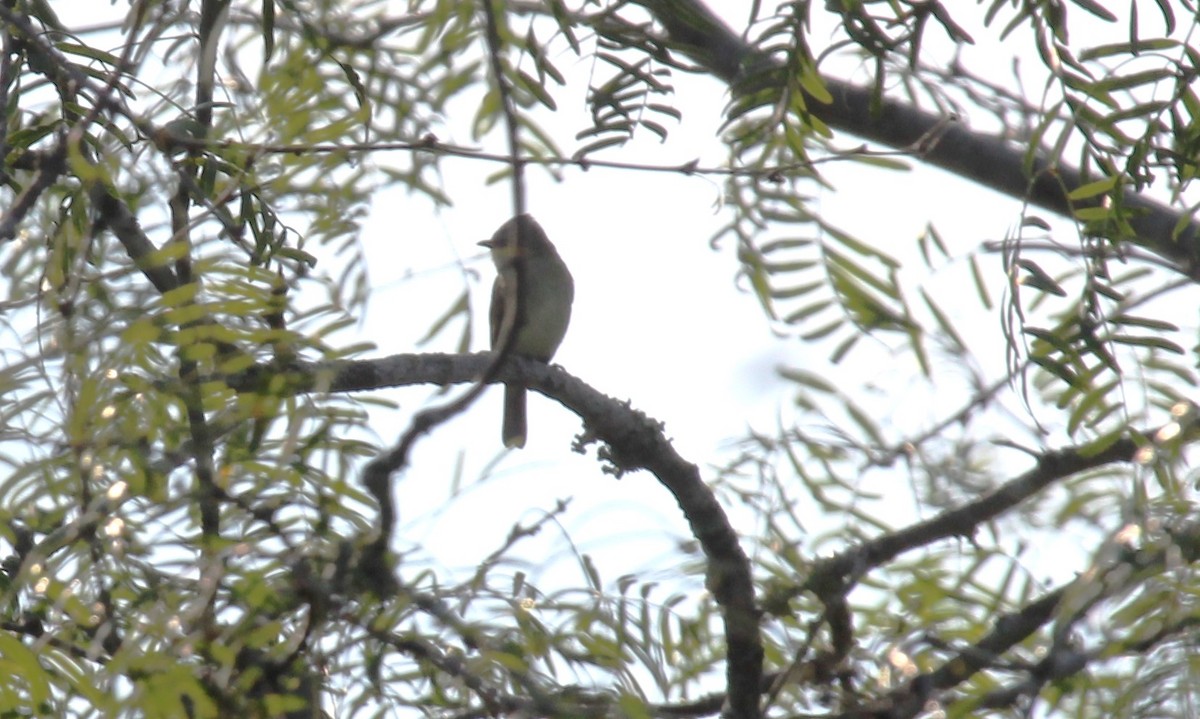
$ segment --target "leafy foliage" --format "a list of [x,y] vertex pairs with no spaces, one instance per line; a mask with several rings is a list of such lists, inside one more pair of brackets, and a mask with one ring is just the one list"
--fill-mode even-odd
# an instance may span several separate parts
[[[745,33],[690,0],[565,4],[425,2],[405,6],[327,1],[136,3],[114,25],[78,26],[59,6],[36,0],[0,4],[3,177],[0,408],[0,532],[7,550],[0,584],[0,716],[383,716],[410,709],[435,716],[702,716],[720,713],[831,716],[987,715],[1184,716],[1195,691],[1197,529],[1190,448],[1197,435],[1195,313],[1200,251],[1192,221],[1198,137],[1197,57],[1184,4],[1133,2],[1125,15],[1091,1],[948,6],[939,2],[754,3]],[[490,180],[521,182],[520,166],[637,168],[632,139],[668,141],[687,118],[676,103],[683,73],[706,73],[727,83],[722,168],[678,167],[723,178],[723,225],[711,241],[736,244],[739,273],[780,336],[805,348],[805,364],[780,369],[796,408],[774,432],[751,432],[699,497],[685,497],[660,458],[604,449],[606,463],[650,468],[684,506],[696,541],[683,543],[671,577],[611,573],[577,551],[578,586],[539,585],[522,570],[517,551],[569,510],[565,503],[512,530],[470,573],[445,572],[416,546],[378,548],[386,503],[360,482],[365,466],[390,453],[374,439],[368,409],[391,410],[381,368],[351,331],[374,287],[359,234],[368,206],[392,189],[447,207],[463,189],[443,186],[443,157],[498,158],[437,137],[451,116],[484,148],[514,136],[516,152]],[[833,187],[824,169],[839,162],[900,177],[966,135],[987,151],[941,163],[980,183],[1014,165],[1020,216],[1002,240],[968,248],[932,223],[912,241],[857,237],[825,216],[816,198]],[[1014,91],[968,53],[983,38],[1019,43],[1039,91]],[[446,308],[429,308],[429,340],[471,312],[465,288]],[[1070,543],[1080,563],[1076,577],[1044,576],[1046,555]],[[355,398],[338,389],[339,369],[379,371]],[[573,96],[587,106],[579,128],[548,121]],[[724,511],[749,529],[717,556],[711,537],[735,536]],[[748,555],[754,593],[741,596],[732,578]],[[888,147],[846,147],[847,129]],[[927,398],[921,413],[897,399],[903,389]],[[642,441],[657,430],[645,417],[626,433]],[[579,94],[567,63],[591,66]],[[993,348],[980,339],[984,319],[998,328]]]

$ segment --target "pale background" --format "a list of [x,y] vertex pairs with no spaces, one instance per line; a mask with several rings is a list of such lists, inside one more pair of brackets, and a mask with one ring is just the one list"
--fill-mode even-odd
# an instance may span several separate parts
[[[769,434],[807,418],[793,409],[791,384],[775,375],[777,366],[803,368],[825,376],[848,391],[869,384],[875,388],[858,399],[898,440],[958,409],[969,391],[962,368],[934,359],[941,380],[934,394],[909,357],[871,340],[836,368],[827,361],[829,348],[802,343],[769,323],[754,297],[738,284],[734,247],[727,241],[710,250],[708,242],[723,220],[721,178],[603,169],[566,169],[561,184],[530,167],[527,204],[576,276],[576,298],[571,328],[555,360],[574,375],[664,422],[679,451],[706,474],[736,453],[737,443],[750,429]],[[688,532],[669,494],[644,472],[614,481],[593,458],[571,453],[571,440],[581,429],[577,418],[545,397],[531,396],[529,447],[499,457],[500,392],[491,390],[475,407],[418,444],[410,469],[396,480],[397,504],[411,561],[467,572],[508,534],[513,521],[530,522],[561,498],[574,498],[559,533],[546,532],[523,545],[532,575],[571,566],[574,551],[596,555],[608,581],[623,573],[678,569],[673,547]],[[376,344],[375,356],[418,351],[452,351],[457,326],[421,348],[416,342],[468,283],[476,319],[474,349],[485,349],[486,300],[494,270],[476,244],[512,214],[508,185],[484,185],[497,165],[447,157],[442,164],[446,189],[456,206],[439,210],[398,190],[378,197],[361,238],[374,290],[355,338]],[[995,380],[1005,369],[999,311],[981,312],[960,259],[986,241],[1000,240],[1021,222],[1022,204],[913,162],[910,172],[878,171],[849,161],[823,164],[821,172],[833,189],[805,186],[825,219],[900,259],[914,278],[924,274],[914,241],[931,222],[960,261],[950,261],[934,286],[977,355],[984,375]],[[712,80],[676,74],[674,103],[685,115],[665,144],[648,135],[608,156],[640,163],[674,166],[697,159],[703,167],[725,162],[717,140],[726,89]],[[1012,57],[1024,54],[1019,73],[1033,103],[1044,83],[1030,45],[986,43],[997,32],[967,25],[981,45],[963,51],[963,63],[1013,88]],[[568,152],[586,114],[583,91],[592,62],[565,55],[555,58],[576,97],[559,93],[560,112],[542,117]],[[372,426],[384,446],[398,438],[413,410],[446,399],[421,388],[380,393],[400,402],[399,412],[373,411]],[[915,519],[907,478],[898,469],[894,477],[867,477],[873,491],[896,496],[896,524]],[[474,108],[466,105],[436,133],[446,143],[475,146],[466,129]],[[120,7],[83,1],[54,4],[63,17],[111,17]],[[744,2],[712,3],[737,30],[745,26]],[[840,75],[865,79],[854,58],[839,58],[826,66]],[[998,299],[1004,284],[998,258],[983,261]],[[834,528],[840,520],[814,511],[802,512],[815,529]],[[1073,17],[1074,32],[1115,32],[1112,28]],[[952,47],[926,44],[926,60],[950,60]],[[1055,238],[1069,243],[1076,233],[1068,223],[1054,222]],[[1019,454],[996,454],[1018,471],[1026,465]],[[470,489],[447,510],[445,502],[455,486]],[[731,508],[735,521],[749,534],[752,519]],[[1060,561],[1045,572],[1074,572],[1079,568]],[[848,149],[862,142],[846,135],[838,143]],[[498,136],[481,149],[504,151]],[[832,32],[817,25],[814,44]],[[999,432],[1011,420],[1000,413],[996,419]],[[987,130],[986,118],[963,117]]]

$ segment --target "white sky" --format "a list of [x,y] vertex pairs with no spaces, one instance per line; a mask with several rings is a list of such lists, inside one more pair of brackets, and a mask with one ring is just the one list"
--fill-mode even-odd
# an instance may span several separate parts
[[[956,410],[964,397],[943,388],[934,396],[918,377],[915,365],[876,345],[838,369],[827,365],[826,350],[773,334],[755,299],[735,285],[736,262],[729,242],[713,251],[706,244],[720,223],[722,192],[719,181],[704,177],[608,170],[565,170],[563,183],[554,183],[534,167],[529,173],[528,205],[571,268],[577,284],[572,326],[555,360],[584,381],[664,422],[680,453],[704,470],[731,457],[730,445],[752,428],[771,434],[782,424],[811,421],[791,410],[794,387],[773,374],[779,364],[824,373],[849,391],[868,381],[880,388],[862,401],[914,429]],[[500,392],[491,390],[474,408],[419,443],[410,470],[395,481],[404,539],[439,566],[468,570],[503,540],[515,520],[531,521],[558,498],[575,498],[563,523],[579,550],[597,554],[606,580],[650,566],[663,570],[678,568],[670,549],[687,531],[670,496],[645,472],[617,481],[601,472],[596,460],[570,453],[571,440],[581,429],[577,418],[545,397],[530,395],[530,444],[502,458],[495,476],[440,513],[459,462],[463,485],[474,484],[500,451]],[[406,352],[452,350],[452,332],[427,348],[414,344],[462,289],[463,266],[471,273],[476,349],[485,349],[486,300],[494,270],[476,244],[511,215],[509,187],[482,183],[496,166],[448,157],[442,164],[454,207],[436,213],[426,201],[395,191],[378,197],[362,236],[374,289],[360,335],[378,346],[377,356]],[[1021,204],[915,163],[909,173],[869,170],[851,163],[825,165],[821,171],[836,189],[818,191],[818,206],[828,220],[918,268],[915,239],[931,221],[959,258],[986,240],[998,240],[1019,221]],[[708,166],[725,160],[716,137],[725,89],[714,81],[677,75],[674,102],[685,118],[665,145],[648,137],[611,157],[674,166],[695,159]],[[974,313],[973,289],[947,286],[939,297],[951,300],[991,379],[999,377],[1005,362],[998,313]],[[574,86],[558,96],[561,120],[551,120],[566,150],[584,115],[582,84],[591,62],[562,56],[556,58]],[[400,412],[373,411],[373,426],[385,444],[396,439],[432,392],[420,389],[383,393],[402,402]],[[970,28],[981,45],[965,55],[974,70],[997,69],[1006,84],[1013,46],[986,41],[989,31]],[[561,534],[544,533],[524,551],[534,575],[558,563],[571,550]],[[450,143],[473,145],[464,127],[474,108],[464,107],[462,117],[447,118],[438,138]],[[78,3],[80,7],[112,12],[107,3]],[[1055,227],[1065,241],[1074,235],[1062,222]],[[811,512],[813,524],[839,522]],[[862,142],[847,135],[840,143],[848,148]],[[747,4],[724,2],[714,8],[743,8]],[[897,524],[909,506],[900,501]],[[898,477],[892,492],[908,488]]]
[[[914,362],[868,340],[837,368],[827,363],[828,348],[775,336],[754,298],[734,285],[737,266],[730,242],[710,251],[707,242],[724,219],[718,216],[723,199],[719,178],[608,170],[565,170],[562,184],[531,167],[527,203],[576,276],[576,297],[571,330],[554,360],[587,382],[664,422],[682,455],[704,468],[732,456],[728,448],[751,428],[768,434],[795,421],[811,425],[815,419],[792,413],[793,386],[774,375],[777,365],[811,370],[847,389],[875,386],[855,398],[899,438],[958,409],[968,388],[944,380],[959,369],[940,363],[937,393],[920,379]],[[415,343],[462,289],[464,267],[472,276],[477,349],[486,348],[485,305],[494,270],[476,243],[512,214],[509,186],[483,184],[496,165],[447,157],[441,165],[454,207],[437,212],[423,199],[395,191],[378,196],[361,237],[374,290],[360,336],[378,345],[378,354],[452,350],[456,328],[426,348]],[[530,509],[551,507],[558,496],[578,498],[565,523],[580,547],[611,546],[621,565],[634,545],[638,559],[660,556],[642,549],[667,527],[680,536],[686,531],[670,497],[646,474],[633,475],[619,483],[600,473],[596,462],[570,453],[570,440],[581,429],[575,417],[544,397],[530,397],[530,445],[501,459],[501,475],[449,512],[419,523],[418,539],[448,566],[470,567],[507,533],[512,521]],[[953,309],[989,379],[1000,378],[1005,363],[998,311],[981,313],[960,259],[986,240],[999,240],[1020,221],[1021,204],[912,161],[909,173],[874,170],[849,162],[821,166],[834,190],[805,185],[825,219],[902,260],[910,280],[924,275],[914,240],[932,222],[958,259],[934,285],[943,304]],[[441,505],[460,450],[463,482],[469,485],[499,453],[499,392],[490,392],[468,413],[420,443],[410,472],[397,482],[401,520],[417,520]],[[672,166],[698,159],[702,165],[721,165],[726,158],[716,138],[726,98],[725,87],[711,79],[675,74],[673,104],[685,114],[665,144],[647,133],[632,145],[598,157]],[[1012,56],[1033,52],[1023,28],[1001,43],[995,32],[964,20],[956,15],[978,42],[961,54],[966,67],[1011,87]],[[584,92],[592,61],[563,54],[553,59],[568,76],[568,88],[554,91],[560,112],[541,118],[569,153],[573,134],[586,124]],[[430,392],[420,389],[384,393],[402,400],[400,412],[373,412],[373,424],[384,444],[395,439]],[[476,109],[466,101],[435,130],[442,141],[473,147],[466,125]],[[1072,31],[1086,32],[1089,44],[1123,39],[1124,26],[1098,24],[1075,12]],[[823,67],[844,77],[867,78],[857,58],[834,56]],[[738,30],[745,26],[746,3],[718,1],[710,5]],[[949,58],[954,48],[932,30],[922,48],[925,59]],[[1033,102],[1041,85],[1037,60],[1029,55],[1019,68]],[[817,50],[833,35],[829,16],[817,8],[811,42]],[[1074,230],[1060,221],[1055,238],[1070,243]],[[616,525],[634,538],[633,546],[613,540]],[[1142,14],[1143,35],[1158,30],[1152,15]],[[965,123],[990,128],[988,117],[968,114]],[[499,132],[483,147],[503,152]],[[843,135],[838,144],[853,148],[862,140]],[[984,265],[995,273],[999,289],[999,262]]]
[[[705,469],[731,457],[728,447],[752,428],[768,434],[795,420],[790,409],[794,388],[774,375],[780,364],[827,374],[849,390],[867,378],[886,389],[873,398],[888,413],[906,406],[908,419],[931,422],[956,409],[963,398],[944,395],[932,402],[911,361],[899,361],[880,344],[834,369],[824,360],[829,350],[774,335],[755,298],[735,286],[736,263],[730,242],[713,251],[706,244],[722,222],[720,181],[703,177],[597,169],[564,171],[565,181],[558,185],[533,168],[527,202],[573,271],[577,286],[572,325],[555,361],[599,390],[625,400],[664,423],[682,455]],[[592,461],[569,453],[570,439],[581,429],[575,416],[543,397],[531,396],[529,447],[503,458],[506,477],[477,492],[476,503],[441,516],[423,539],[448,565],[472,566],[479,556],[478,542],[496,544],[527,507],[549,508],[557,497],[576,496],[575,511],[564,522],[580,548],[610,547],[616,575],[638,569],[624,560],[660,558],[659,551],[645,551],[667,527],[681,536],[686,530],[669,496],[644,472],[616,483]],[[402,194],[378,201],[364,235],[375,290],[363,329],[384,354],[408,351],[460,289],[457,256],[480,274],[473,295],[475,310],[484,313],[492,275],[490,263],[474,244],[511,215],[509,187],[481,185],[494,166],[447,158],[443,165],[456,207],[435,215]],[[1002,235],[1019,220],[1020,203],[914,163],[911,173],[870,171],[855,163],[826,164],[821,172],[838,189],[828,192],[808,184],[827,219],[917,267],[916,239],[931,220],[958,255]],[[490,392],[468,414],[421,443],[412,472],[399,484],[401,514],[409,519],[444,500],[446,461],[466,445],[465,476],[471,478],[499,452],[500,392]],[[704,165],[723,164],[724,157],[716,138],[726,97],[722,85],[707,79],[676,75],[674,101],[685,117],[664,145],[652,138],[617,156],[640,163],[675,166],[696,158]],[[1004,359],[997,315],[970,335],[996,351],[983,353],[991,377],[1000,377]],[[576,100],[558,98],[565,139],[581,126],[583,103],[579,84]],[[584,82],[591,63],[559,57],[570,82]],[[443,141],[470,144],[470,137],[450,124]],[[479,315],[476,348],[486,347],[484,314]],[[624,527],[634,544],[616,542],[613,527]],[[401,421],[390,436],[384,423],[376,424],[383,438],[399,434]],[[470,541],[462,541],[464,521],[472,526]],[[847,135],[841,143],[849,148],[862,142]],[[411,269],[421,274],[418,281],[403,281]]]
[[[828,350],[774,334],[754,299],[734,284],[737,265],[729,242],[712,252],[706,244],[720,223],[721,186],[711,178],[593,169],[587,172],[568,169],[560,185],[531,170],[527,202],[575,274],[576,297],[571,330],[554,360],[593,386],[662,420],[680,452],[705,472],[733,456],[732,445],[751,428],[769,435],[793,422],[811,426],[816,419],[794,413],[794,387],[774,375],[777,365],[813,370],[849,391],[874,386],[855,397],[899,440],[959,409],[969,394],[964,372],[935,357],[939,383],[935,392],[920,378],[914,362],[870,341],[838,368],[828,365]],[[463,482],[471,482],[499,452],[499,392],[492,391],[468,414],[421,443],[411,472],[397,484],[402,518],[422,518],[407,531],[445,566],[471,569],[485,549],[499,544],[517,518],[528,520],[563,496],[576,500],[562,522],[578,550],[594,555],[606,579],[652,567],[665,573],[677,567],[672,540],[688,534],[671,496],[644,472],[615,482],[591,460],[569,453],[570,439],[581,429],[575,417],[546,398],[530,396],[530,445],[501,459],[499,475],[444,514],[431,511],[443,502],[449,462],[464,447]],[[962,258],[985,241],[1003,239],[1021,220],[1022,204],[913,161],[910,173],[870,170],[854,163],[834,163],[821,168],[834,190],[810,188],[825,219],[896,256],[914,277],[923,274],[915,240],[932,222],[957,258],[933,284],[991,381],[1003,376],[1005,358],[999,308],[984,313],[975,297]],[[476,348],[486,347],[482,318],[493,270],[474,244],[511,215],[508,186],[484,187],[480,179],[495,168],[449,158],[443,164],[456,206],[435,216],[404,196],[379,201],[364,234],[376,290],[363,329],[384,354],[407,351],[460,288],[455,256],[479,273],[472,296],[477,314]],[[698,158],[703,166],[724,161],[716,136],[726,97],[718,82],[676,75],[674,102],[685,118],[664,145],[650,138],[614,158],[672,166]],[[1084,568],[1094,536],[1083,540],[1068,533],[1057,539],[1071,549],[1025,559],[1039,579],[1062,581]],[[990,40],[995,31],[970,28],[980,45],[963,54],[969,67],[1011,87],[1013,45]],[[532,562],[531,575],[555,565],[554,583],[573,580],[570,546],[562,536],[543,534],[520,554]],[[900,467],[864,478],[864,488],[895,498],[891,521],[899,525],[916,518],[908,477]],[[582,98],[558,97],[565,139],[581,126]],[[836,530],[844,520],[809,506],[799,511],[813,532]],[[995,414],[992,431],[1018,442],[1036,444],[1007,416]],[[1071,224],[1036,209],[1033,214],[1053,221],[1053,238],[1070,245],[1077,236]],[[1015,474],[1028,468],[1027,456],[998,449],[995,457]],[[580,82],[591,64],[558,57],[571,82]],[[992,275],[993,301],[1001,300],[1000,262],[995,256],[982,264]],[[1037,103],[1036,59],[1019,64]],[[748,535],[756,519],[733,507],[729,510]],[[443,140],[470,144],[470,138],[449,123]],[[404,429],[403,411],[389,436],[387,422],[375,425],[386,440]],[[406,272],[436,270],[415,281],[400,281]],[[1082,23],[1076,26],[1093,33],[1123,31]],[[985,116],[966,116],[963,121],[991,128]],[[862,141],[846,135],[839,144],[853,147]],[[1064,444],[1068,439],[1058,432],[1047,443]],[[853,74],[854,60],[839,64]]]

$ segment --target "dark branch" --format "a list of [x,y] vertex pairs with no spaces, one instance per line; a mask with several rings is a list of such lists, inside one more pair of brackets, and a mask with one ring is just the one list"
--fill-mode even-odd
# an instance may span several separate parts
[[[594,441],[605,443],[598,455],[610,465],[609,470],[618,475],[640,469],[649,470],[674,495],[708,559],[707,585],[723,609],[728,652],[728,698],[733,717],[758,716],[758,698],[761,691],[763,650],[759,633],[759,616],[749,562],[725,513],[695,466],[679,455],[663,432],[663,426],[626,403],[604,395],[560,368],[513,356],[498,372],[493,380],[521,383],[563,405],[583,419],[585,429],[575,448],[579,451]],[[380,359],[296,365],[291,373],[292,385],[297,391],[351,392],[421,384],[450,384],[476,382],[490,366],[491,352],[466,355],[419,354],[396,355]],[[227,382],[236,389],[260,387],[261,373],[273,371],[266,367]],[[391,511],[385,504],[381,512]]]
[[804,584],[794,590],[793,596],[805,591],[811,591],[823,598],[844,597],[863,575],[903,553],[946,538],[972,536],[979,525],[1016,506],[1055,482],[1080,472],[1117,462],[1127,462],[1132,460],[1139,446],[1133,439],[1121,438],[1099,452],[1084,452],[1074,448],[1052,451],[1041,455],[1032,469],[1002,485],[979,499],[898,531],[886,534],[848,549],[832,557],[818,562]]
[[[960,685],[977,672],[997,664],[1000,657],[1052,621],[1062,625],[1065,619],[1078,619],[1104,601],[1127,591],[1151,577],[1200,560],[1200,524],[1191,523],[1165,531],[1157,542],[1116,554],[1106,565],[1086,573],[1015,612],[998,617],[992,630],[980,640],[953,655],[935,670],[918,675],[872,707],[853,710],[840,715],[838,719],[907,719],[920,715],[930,700],[942,701],[940,693]],[[992,691],[975,700],[962,700],[971,706],[950,713],[966,716],[986,708],[1001,708],[1010,706],[1023,696],[1035,696],[1045,684],[1078,674],[1092,662],[1115,658],[1117,653],[1080,651],[1069,642],[1055,640],[1040,660],[1026,669],[1028,677],[1017,684]],[[1154,635],[1151,642],[1155,644],[1191,627],[1191,621]],[[1134,642],[1129,648],[1141,655],[1150,645]],[[1087,597],[1085,602],[1077,601],[1080,595]]]
[[852,710],[839,715],[837,719],[904,719],[917,716],[924,710],[929,700],[936,696],[936,692],[957,686],[974,674],[989,665],[991,661],[1030,636],[1051,619],[1066,591],[1061,588],[1015,612],[998,618],[992,631],[976,644],[960,652],[934,671],[920,674],[901,687],[891,692],[886,699],[871,707]]
[[[830,127],[895,148],[921,147],[923,161],[1010,196],[1071,219],[1078,208],[1098,206],[1103,197],[1073,204],[1068,195],[1089,180],[1077,169],[1052,161],[1039,152],[1027,169],[1026,150],[1002,138],[969,131],[964,125],[924,111],[902,101],[873,97],[873,90],[827,76],[823,80],[834,100],[828,106],[807,93],[804,102],[812,115]],[[735,92],[774,63],[726,25],[698,0],[639,0],[663,26],[672,45],[724,82]],[[1188,216],[1130,191],[1122,199],[1134,237],[1112,237],[1116,241],[1131,241],[1171,261],[1173,268],[1195,280],[1200,280],[1200,227],[1190,220],[1177,235],[1174,230]]]

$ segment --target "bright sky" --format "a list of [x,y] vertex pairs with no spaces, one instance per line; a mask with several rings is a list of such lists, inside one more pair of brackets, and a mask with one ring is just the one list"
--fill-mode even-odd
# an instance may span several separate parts
[[[734,283],[737,266],[729,242],[712,251],[706,244],[721,223],[722,186],[710,178],[597,169],[566,170],[559,185],[532,171],[528,204],[572,269],[578,284],[572,326],[555,361],[605,393],[632,400],[634,406],[663,421],[681,453],[706,471],[734,455],[732,445],[751,428],[769,434],[793,422],[813,423],[792,409],[793,386],[776,378],[776,366],[810,369],[846,388],[869,387],[860,400],[898,440],[959,409],[968,393],[962,370],[935,358],[940,387],[933,393],[910,360],[873,343],[837,368],[827,364],[828,350],[774,335],[754,299]],[[569,453],[570,440],[581,429],[575,417],[545,398],[530,398],[530,446],[501,459],[501,474],[453,511],[419,524],[413,535],[449,566],[472,566],[483,546],[497,545],[515,519],[552,506],[554,498],[574,497],[573,511],[562,521],[580,549],[598,555],[607,579],[639,569],[643,562],[671,569],[669,536],[687,533],[669,495],[644,473],[615,482],[592,461]],[[984,242],[1002,239],[1021,219],[1021,204],[914,162],[909,173],[870,170],[853,163],[826,164],[821,172],[835,190],[806,186],[826,219],[892,254],[920,277],[916,238],[932,222],[957,258],[934,284],[991,381],[1003,376],[1005,357],[998,310],[982,312],[964,270],[963,257]],[[376,290],[363,331],[386,353],[407,351],[460,288],[456,257],[479,274],[472,294],[478,319],[476,348],[485,346],[483,313],[493,270],[474,244],[511,215],[508,186],[484,187],[480,179],[495,168],[451,159],[443,164],[456,206],[436,215],[403,195],[378,203],[364,237]],[[499,452],[499,392],[491,392],[469,413],[421,444],[413,469],[398,485],[403,517],[417,517],[443,500],[448,460],[464,447],[463,481],[470,483]],[[717,165],[725,159],[715,138],[726,98],[721,84],[677,74],[675,102],[685,119],[664,145],[649,137],[619,158],[671,167],[694,159]],[[963,54],[969,66],[1010,87],[1015,47],[988,40],[995,32],[968,26],[980,44]],[[899,468],[872,490],[898,494],[896,524],[911,519],[907,481]],[[583,101],[560,98],[561,138],[582,127]],[[525,557],[561,556],[566,543],[554,537],[541,537]],[[558,58],[570,82],[582,82],[592,65],[566,56]],[[1069,224],[1037,210],[1034,214],[1053,221],[1054,239],[1070,244],[1077,235]],[[993,257],[982,264],[993,275],[993,301],[1001,298],[1000,260]],[[1016,66],[1037,103],[1035,61]],[[813,529],[832,528],[841,520],[808,510]],[[450,121],[442,140],[471,145],[469,138]],[[1027,468],[1027,457],[1011,454],[1014,473]],[[852,76],[855,60],[830,64]],[[1077,31],[1122,32],[1082,23]],[[1047,571],[1074,572],[1060,558]],[[964,122],[987,126],[988,118],[967,116]],[[400,281],[410,270],[422,273],[418,281]],[[846,135],[841,146],[853,147],[861,141]]]
[[[949,396],[931,404],[926,385],[912,382],[918,370],[877,344],[835,370],[824,361],[829,351],[775,336],[755,299],[735,285],[737,266],[730,242],[710,251],[707,242],[721,224],[722,186],[714,178],[598,169],[565,171],[560,185],[531,170],[528,205],[575,274],[576,294],[572,325],[555,361],[599,390],[625,400],[663,422],[682,455],[704,468],[732,457],[731,444],[752,428],[768,434],[796,419],[790,409],[794,387],[775,376],[777,366],[800,367],[829,375],[849,389],[868,377],[882,388],[866,404],[879,403],[882,417],[907,404],[907,418],[930,422],[958,408]],[[475,493],[474,502],[443,516],[419,536],[450,565],[471,565],[479,558],[478,540],[491,535],[496,544],[517,516],[530,507],[549,508],[557,497],[576,497],[575,510],[564,522],[580,548],[611,547],[617,574],[629,571],[630,544],[614,539],[614,526],[634,540],[637,561],[661,557],[644,546],[664,541],[663,526],[680,535],[686,531],[670,497],[647,474],[632,475],[619,483],[600,473],[596,462],[569,453],[570,440],[581,428],[575,417],[548,399],[530,399],[530,443],[502,460],[503,477]],[[482,180],[495,166],[448,158],[443,167],[456,206],[437,215],[404,194],[378,201],[364,235],[375,291],[363,330],[385,354],[414,351],[414,342],[461,289],[458,256],[479,275],[472,294],[477,315],[476,348],[485,348],[486,301],[494,271],[476,244],[512,214],[508,186],[483,187]],[[833,163],[821,171],[837,190],[807,186],[828,219],[918,267],[915,239],[932,220],[956,253],[964,253],[985,240],[999,240],[1019,219],[1020,204],[920,166],[908,173],[873,171],[852,163]],[[464,464],[467,481],[494,459],[499,443],[500,392],[490,392],[468,414],[421,443],[412,472],[398,485],[403,517],[412,518],[443,501],[448,459],[469,446]],[[649,137],[622,159],[674,167],[695,158],[710,166],[725,161],[716,137],[725,100],[724,87],[707,79],[677,76],[675,101],[685,119],[664,145]],[[998,378],[1004,359],[997,318],[978,328],[981,341],[994,347],[991,375]],[[582,125],[583,98],[559,102],[563,138]],[[591,63],[561,58],[571,80],[583,82]],[[471,145],[469,136],[449,124],[443,140]],[[471,525],[471,542],[461,541],[464,521]],[[846,136],[847,148],[862,142]]]
[[[704,470],[733,456],[732,444],[752,428],[768,434],[795,421],[812,421],[792,411],[793,386],[776,378],[775,367],[790,366],[824,374],[849,390],[869,381],[878,388],[862,399],[865,406],[915,429],[958,408],[961,397],[943,387],[933,399],[913,365],[877,343],[836,369],[827,364],[827,350],[774,335],[755,299],[735,284],[737,265],[729,242],[711,251],[707,242],[721,223],[722,187],[714,178],[597,169],[567,169],[560,184],[531,169],[527,203],[576,276],[576,297],[571,330],[554,361],[599,390],[625,400],[664,423],[680,452]],[[668,494],[646,473],[615,481],[594,460],[570,453],[571,440],[581,429],[577,418],[545,397],[530,396],[530,445],[501,458],[491,480],[474,488],[448,512],[440,513],[456,471],[463,486],[475,484],[500,452],[500,391],[490,391],[475,408],[419,443],[411,468],[396,484],[405,540],[420,544],[438,565],[468,569],[501,542],[515,520],[531,521],[559,498],[575,498],[563,523],[579,550],[598,554],[606,580],[650,566],[678,568],[668,552],[687,531]],[[512,215],[509,187],[482,181],[497,166],[448,157],[443,163],[445,185],[456,206],[437,212],[425,200],[396,192],[378,197],[362,236],[374,290],[360,336],[377,344],[379,354],[452,350],[453,331],[426,348],[415,343],[462,290],[466,270],[477,324],[473,349],[485,349],[486,300],[494,269],[476,244]],[[806,186],[827,219],[918,269],[915,239],[931,221],[959,259],[985,240],[1000,240],[1020,219],[1020,204],[914,163],[909,173],[868,170],[852,162],[825,165],[822,172],[835,190]],[[610,156],[648,164],[677,165],[697,159],[705,166],[725,161],[716,137],[726,96],[721,84],[677,74],[674,102],[685,118],[664,145],[647,136]],[[586,114],[582,89],[593,64],[565,55],[555,58],[575,93],[559,95],[560,113],[545,119],[567,151]],[[961,316],[991,378],[999,377],[1004,365],[997,312]],[[432,395],[428,388],[385,393],[401,402],[400,412],[373,411],[373,426],[385,445],[400,435],[410,415]],[[969,27],[981,44],[964,55],[977,70],[1002,66],[1006,80],[1013,48],[986,41],[985,31]],[[534,575],[563,558],[569,547],[561,536],[542,534],[525,552]],[[465,105],[437,133],[447,143],[474,145],[465,127],[475,108]],[[943,300],[961,293],[964,313],[977,306],[967,285],[944,287]],[[108,4],[84,2],[77,9],[114,12]],[[713,6],[743,13],[744,3],[722,2]],[[855,60],[830,65],[851,75]],[[849,148],[862,141],[846,136],[840,143]],[[730,16],[736,29],[745,19]]]

